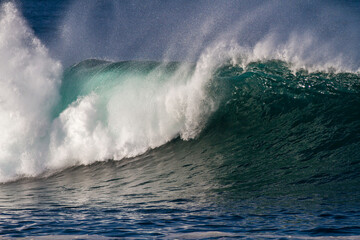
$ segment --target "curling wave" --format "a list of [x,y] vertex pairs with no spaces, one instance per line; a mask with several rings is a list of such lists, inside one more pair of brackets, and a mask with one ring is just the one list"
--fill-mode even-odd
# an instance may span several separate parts
[[[342,72],[347,66],[334,66],[331,62],[309,67],[302,61],[297,61],[293,54],[281,56],[267,44],[267,50],[263,52],[264,43],[259,43],[252,49],[246,49],[233,42],[219,42],[204,50],[195,63],[137,61],[113,62],[92,59],[83,61],[63,71],[60,63],[50,58],[46,49],[34,35],[20,15],[13,3],[5,3],[2,7],[0,19],[0,85],[0,127],[2,134],[0,141],[0,181],[6,181],[23,176],[35,176],[45,171],[110,159],[116,160],[137,156],[179,137],[183,140],[195,139],[199,142],[210,138],[215,144],[220,138],[226,146],[216,150],[227,149],[244,158],[247,150],[262,146],[259,158],[275,154],[274,150],[294,159],[302,159],[341,154],[344,148],[357,146],[359,142],[359,115],[356,109],[359,105],[359,77],[357,73]],[[283,49],[291,49],[286,44]]]

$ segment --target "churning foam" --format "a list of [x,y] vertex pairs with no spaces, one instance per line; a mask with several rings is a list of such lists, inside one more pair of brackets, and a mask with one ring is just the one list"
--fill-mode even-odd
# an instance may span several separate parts
[[50,129],[49,112],[56,102],[58,98],[58,94],[59,76],[61,72],[61,66],[59,62],[55,61],[48,56],[47,50],[34,35],[20,15],[14,4],[9,2],[2,5],[0,16],[0,127],[1,134],[0,143],[0,181],[4,181],[17,175],[33,175],[39,173],[43,168],[47,153],[48,133]]
[[205,126],[208,118],[217,108],[219,104],[219,98],[209,96],[207,90],[214,69],[224,60],[225,56],[220,49],[204,54],[193,69],[192,64],[184,64],[171,74],[166,74],[166,67],[160,66],[145,74],[132,73],[128,75],[120,75],[121,79],[116,86],[107,91],[99,93],[94,91],[87,95],[79,98],[60,114],[58,118],[54,120],[51,136],[49,167],[62,167],[71,165],[75,163],[88,164],[98,160],[113,159],[121,159],[127,157],[133,157],[143,153],[149,149],[158,147],[179,136],[184,140],[195,138]]

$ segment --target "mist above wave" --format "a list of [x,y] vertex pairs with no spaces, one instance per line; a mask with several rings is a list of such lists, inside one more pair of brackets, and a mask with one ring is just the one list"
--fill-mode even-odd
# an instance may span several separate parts
[[53,40],[50,48],[56,57],[60,58],[67,65],[90,58],[97,58],[117,60],[131,60],[140,59],[196,62],[204,51],[222,42],[227,44],[234,43],[240,46],[256,59],[279,59],[294,63],[297,68],[305,67],[317,70],[325,70],[331,67],[344,71],[359,71],[360,52],[356,51],[360,37],[360,32],[357,26],[360,19],[357,11],[360,7],[350,2],[324,1],[291,2],[285,1],[234,1],[200,1],[192,2],[184,1],[170,2],[154,1],[147,3],[139,1],[77,1],[70,4],[59,26],[58,36]]

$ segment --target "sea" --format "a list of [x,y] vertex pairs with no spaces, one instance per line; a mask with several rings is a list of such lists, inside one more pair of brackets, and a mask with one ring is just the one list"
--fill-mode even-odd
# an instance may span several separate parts
[[0,237],[4,239],[313,239],[360,239],[360,5],[359,1],[321,0],[295,1],[271,0],[187,1],[43,0],[0,1]]

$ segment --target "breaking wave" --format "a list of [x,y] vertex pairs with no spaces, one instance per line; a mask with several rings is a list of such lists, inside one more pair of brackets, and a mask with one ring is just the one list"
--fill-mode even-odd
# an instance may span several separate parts
[[2,133],[0,140],[0,181],[7,181],[26,176],[35,176],[47,171],[112,159],[116,160],[138,156],[178,138],[185,141],[192,140],[203,148],[208,138],[213,142],[222,141],[211,153],[227,150],[243,158],[255,153],[248,149],[260,148],[259,159],[280,152],[288,158],[300,160],[325,156],[346,156],[340,161],[350,161],[351,152],[358,155],[360,117],[357,109],[360,103],[358,66],[348,64],[340,54],[334,58],[306,56],[314,47],[310,36],[292,34],[287,41],[278,45],[274,36],[267,36],[252,47],[244,47],[236,41],[216,41],[203,50],[196,61],[124,61],[118,62],[90,59],[82,61],[63,70],[60,62],[53,59],[46,48],[29,28],[12,2],[2,5],[0,19],[0,129]]

